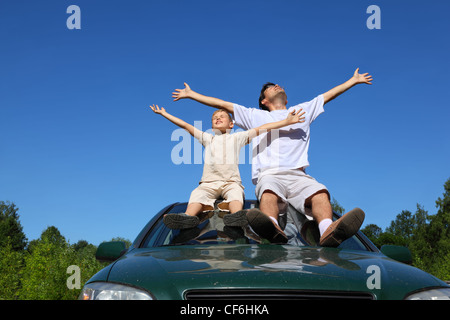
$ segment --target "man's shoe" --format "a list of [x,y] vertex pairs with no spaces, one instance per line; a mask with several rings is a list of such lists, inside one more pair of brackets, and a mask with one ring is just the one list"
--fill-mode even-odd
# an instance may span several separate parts
[[199,224],[200,220],[197,216],[191,216],[184,213],[171,213],[173,214],[168,214],[164,215],[163,220],[164,223],[168,228],[173,229],[187,229],[195,227]]
[[365,217],[365,213],[359,208],[355,208],[344,215],[339,219],[333,222],[327,229],[323,234],[320,239],[320,245],[326,247],[336,247],[340,245],[343,241],[351,237],[357,233],[361,226],[363,222]]
[[241,210],[234,213],[229,213],[223,216],[224,225],[226,226],[235,227],[246,227],[248,224],[247,215],[247,210]]
[[276,223],[265,214],[258,209],[254,208],[247,211],[247,219],[250,226],[260,237],[268,240],[272,243],[287,243],[288,239],[286,235]]

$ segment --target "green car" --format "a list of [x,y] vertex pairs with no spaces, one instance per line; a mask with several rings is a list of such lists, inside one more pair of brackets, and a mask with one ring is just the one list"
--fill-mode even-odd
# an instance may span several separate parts
[[[217,210],[204,213],[198,227],[181,231],[167,228],[162,221],[163,214],[185,212],[187,203],[175,203],[161,210],[142,230],[130,248],[126,249],[124,242],[109,242],[99,245],[96,255],[98,260],[113,262],[86,282],[79,299],[85,300],[172,300],[237,299],[241,300],[310,299],[427,300],[450,299],[450,286],[426,272],[410,266],[411,255],[407,247],[385,246],[378,250],[362,232],[343,242],[338,248],[327,248],[310,244],[297,232],[308,219],[290,206],[286,209],[280,220],[289,239],[288,245],[271,244],[260,238],[248,228],[228,227],[223,224],[222,212]],[[245,209],[257,206],[256,201],[245,200]]]

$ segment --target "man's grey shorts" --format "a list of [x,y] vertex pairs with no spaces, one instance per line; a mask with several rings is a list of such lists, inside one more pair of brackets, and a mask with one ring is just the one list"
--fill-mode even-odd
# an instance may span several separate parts
[[287,170],[278,171],[263,175],[258,181],[255,191],[257,197],[260,201],[262,195],[265,191],[269,190],[276,194],[284,203],[288,203],[290,204],[299,211],[311,217],[311,213],[309,209],[305,210],[305,201],[312,196],[320,191],[326,191],[326,192],[330,198],[329,193],[325,185],[318,182],[312,177],[308,175],[303,171],[299,169],[285,169]]

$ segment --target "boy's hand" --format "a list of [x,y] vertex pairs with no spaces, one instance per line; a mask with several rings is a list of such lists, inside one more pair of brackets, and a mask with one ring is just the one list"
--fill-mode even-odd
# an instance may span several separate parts
[[185,88],[183,89],[175,89],[175,92],[172,93],[172,98],[174,98],[174,101],[177,101],[181,99],[188,98],[189,98],[192,91],[188,84],[186,83],[184,83]]
[[304,115],[305,113],[301,107],[298,111],[293,110],[295,111],[289,113],[286,119],[287,122],[290,126],[290,124],[301,123],[305,122],[305,118]]
[[149,107],[157,114],[164,115],[162,114],[166,113],[166,111],[162,106],[160,109],[158,105],[154,106],[156,105],[153,105]]
[[352,80],[356,83],[354,84],[365,83],[371,85],[372,83],[371,81],[373,80],[371,75],[368,74],[370,73],[359,74],[359,68],[357,68],[353,75]]

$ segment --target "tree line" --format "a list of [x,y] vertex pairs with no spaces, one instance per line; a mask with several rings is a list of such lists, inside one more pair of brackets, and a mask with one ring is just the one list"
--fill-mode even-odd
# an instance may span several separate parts
[[[51,226],[44,230],[39,238],[31,241],[26,238],[19,220],[18,209],[14,203],[0,201],[0,300],[76,300],[84,283],[108,263],[101,263],[95,259],[96,246],[82,239],[73,245],[69,243],[56,227]],[[450,280],[450,178],[444,185],[444,194],[436,200],[437,213],[430,215],[419,203],[415,213],[405,210],[400,213],[384,231],[376,225],[372,224],[367,225],[362,231],[379,248],[384,245],[399,245],[408,247],[412,253],[413,265],[443,280]],[[81,288],[69,288],[67,284],[68,275],[68,267],[74,265],[79,267]],[[345,211],[334,198],[332,204],[334,211],[341,213]],[[113,238],[126,242],[129,246],[131,241],[120,238]]]
[[[0,201],[0,300],[72,300],[77,299],[85,282],[109,263],[101,263],[95,259],[96,246],[80,239],[76,244],[70,244],[55,226],[51,226],[45,229],[39,238],[31,241],[26,238],[19,220],[18,209],[14,203]],[[68,266],[77,266],[79,270],[79,287],[68,286],[68,278],[72,277],[68,270]],[[131,241],[120,238],[114,238],[110,241],[121,240],[130,245]]]
[[443,280],[449,281],[450,277],[450,179],[445,182],[443,196],[438,198],[436,202],[437,213],[433,214],[429,214],[420,204],[417,204],[415,213],[405,210],[398,214],[396,217],[384,231],[375,224],[369,224],[361,231],[379,248],[384,245],[396,245],[408,247],[411,252],[413,260],[413,266],[417,267]]

